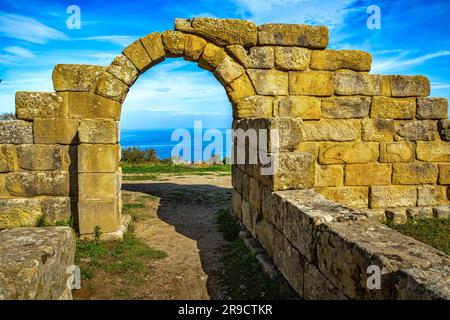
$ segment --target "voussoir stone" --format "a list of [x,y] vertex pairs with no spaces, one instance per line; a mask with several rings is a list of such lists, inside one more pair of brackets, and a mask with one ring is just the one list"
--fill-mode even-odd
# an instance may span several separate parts
[[289,73],[275,70],[255,69],[248,69],[247,72],[256,90],[257,94],[262,95],[288,95],[288,74]]
[[136,80],[138,76],[139,72],[133,63],[124,55],[120,55],[115,58],[106,71],[114,76],[118,79],[125,83],[126,85],[131,86]]
[[137,40],[134,42],[129,46],[122,51],[123,55],[127,57],[134,65],[139,71],[139,72],[143,72],[147,70],[152,64],[152,60],[145,49],[141,41]]
[[243,46],[239,45],[231,45],[226,48],[231,54],[244,68],[263,69],[269,69],[273,68],[274,64],[274,51],[272,47],[252,47],[247,51]]
[[297,24],[266,24],[258,26],[258,45],[272,45],[295,46],[319,49],[324,49],[328,44],[329,37],[327,28],[323,26],[312,26]]

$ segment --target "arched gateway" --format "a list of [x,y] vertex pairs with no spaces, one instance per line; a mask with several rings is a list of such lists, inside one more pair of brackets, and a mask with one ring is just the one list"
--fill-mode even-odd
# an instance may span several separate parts
[[[383,219],[386,213],[398,221],[406,218],[406,213],[418,216],[445,215],[448,211],[447,187],[450,182],[450,149],[446,99],[428,98],[430,87],[428,79],[421,76],[389,76],[369,74],[372,59],[369,53],[352,50],[327,50],[328,32],[326,27],[282,24],[256,25],[250,21],[196,18],[175,20],[175,31],[149,34],[130,45],[107,67],[88,65],[56,65],[53,73],[54,93],[18,92],[16,96],[16,120],[0,123],[0,229],[33,225],[42,214],[52,223],[75,216],[80,234],[92,234],[96,225],[106,233],[115,233],[121,225],[121,182],[119,132],[121,106],[130,88],[141,74],[166,58],[183,57],[212,72],[224,87],[233,108],[233,128],[279,130],[278,171],[273,175],[260,175],[260,164],[238,164],[233,166],[233,210],[253,236],[257,238],[295,289],[306,298],[396,298],[417,296],[442,297],[449,293],[445,285],[425,292],[421,289],[432,278],[444,279],[449,272],[436,250],[423,249],[419,255],[403,247],[407,238],[372,221]],[[373,291],[364,286],[367,265],[381,265],[384,274],[394,275],[388,288]],[[418,277],[413,269],[403,269],[401,262],[431,261],[440,268],[429,269]],[[350,208],[328,201],[313,190]],[[415,250],[426,246],[416,241]]]

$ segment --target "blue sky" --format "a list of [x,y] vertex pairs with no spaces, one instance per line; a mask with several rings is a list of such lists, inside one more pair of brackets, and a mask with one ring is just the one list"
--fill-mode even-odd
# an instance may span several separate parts
[[[129,44],[140,37],[152,32],[172,29],[174,18],[202,16],[249,19],[259,24],[271,22],[292,23],[302,23],[328,26],[330,30],[330,49],[359,49],[368,51],[374,55],[372,73],[413,75],[422,73],[431,79],[433,96],[450,97],[450,1],[417,0],[362,1],[346,0],[339,1],[323,0],[260,0],[132,1],[102,0],[76,1],[10,1],[0,1],[0,112],[14,112],[14,93],[19,90],[42,91],[52,91],[51,73],[55,63],[78,63],[106,65]],[[192,127],[194,120],[203,120],[206,127],[228,127],[231,121],[231,108],[222,87],[209,72],[199,69],[196,64],[177,59],[169,59],[142,75],[131,90],[123,108],[121,127],[127,129],[169,127]],[[370,30],[366,27],[367,9],[371,5],[378,5],[381,9],[381,30]],[[69,30],[65,22],[69,16],[66,11],[69,5],[78,5],[81,10],[81,30]]]

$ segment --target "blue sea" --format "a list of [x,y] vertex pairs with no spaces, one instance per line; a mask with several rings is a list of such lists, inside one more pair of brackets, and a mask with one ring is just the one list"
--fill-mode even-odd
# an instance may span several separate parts
[[[203,152],[212,141],[214,142],[216,138],[203,139],[208,129],[196,130],[187,128],[185,133],[189,133],[190,139],[179,138],[172,142],[172,133],[177,129],[152,129],[150,130],[121,130],[121,141],[120,141],[122,149],[129,147],[139,147],[142,149],[155,149],[157,156],[161,159],[171,158],[172,149],[177,145],[182,145],[187,148],[191,147],[191,155],[187,154],[183,154],[183,152],[178,153],[181,158],[188,161],[205,161],[209,159],[202,159]],[[229,141],[230,133],[227,134],[227,129],[215,129],[218,130],[217,134],[222,140],[222,150],[214,150],[213,154],[222,157],[231,157],[231,146]]]

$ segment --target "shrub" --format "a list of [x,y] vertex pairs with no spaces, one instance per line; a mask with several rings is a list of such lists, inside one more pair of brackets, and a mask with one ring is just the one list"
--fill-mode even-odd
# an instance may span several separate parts
[[122,160],[129,163],[139,163],[148,162],[157,163],[161,161],[158,157],[157,158],[156,151],[153,149],[149,149],[145,150],[138,147],[130,147],[122,150]]

